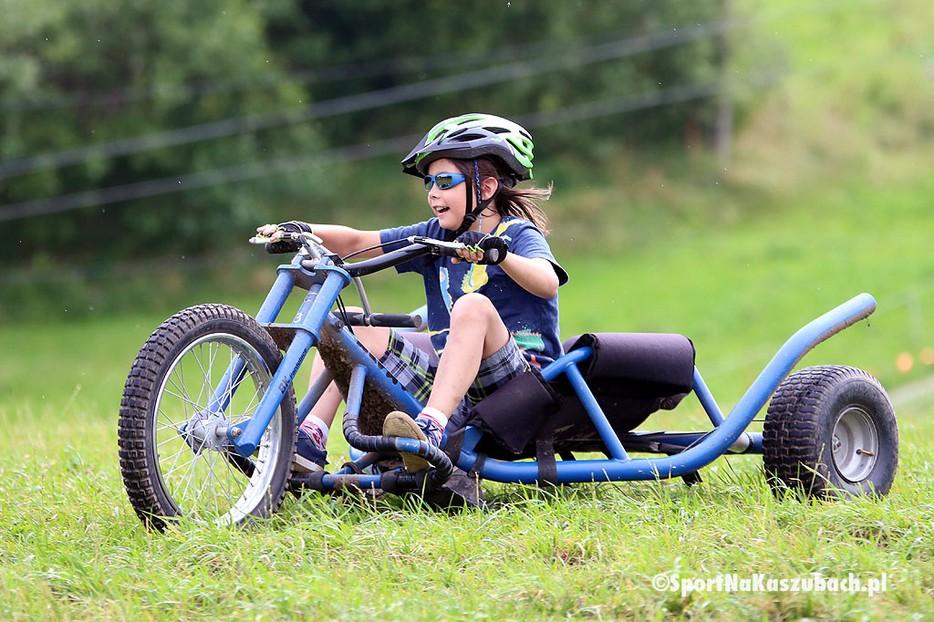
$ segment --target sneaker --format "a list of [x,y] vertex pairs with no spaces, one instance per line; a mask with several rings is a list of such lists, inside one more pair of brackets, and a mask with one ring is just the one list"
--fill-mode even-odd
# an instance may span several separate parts
[[[439,446],[443,432],[434,421],[426,417],[421,417],[414,419],[406,413],[399,411],[394,411],[388,414],[383,424],[383,436],[411,438],[428,443],[434,446]],[[400,452],[406,471],[415,472],[427,469],[430,465],[427,460],[418,455]]]
[[323,471],[327,463],[327,452],[319,446],[308,432],[299,427],[296,445],[296,452],[293,458],[293,470],[297,472],[312,472]]
[[427,437],[428,443],[434,446],[439,447],[443,438],[444,430],[434,419],[426,416],[418,416],[415,420],[416,423],[422,431]]

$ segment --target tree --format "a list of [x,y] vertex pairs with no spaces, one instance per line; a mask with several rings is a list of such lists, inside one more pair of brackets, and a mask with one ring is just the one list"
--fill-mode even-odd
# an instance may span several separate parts
[[[593,100],[622,98],[668,87],[711,80],[716,74],[715,36],[602,62],[576,65],[582,47],[662,33],[718,20],[720,1],[714,0],[686,3],[675,0],[611,2],[553,0],[467,1],[462,2],[411,0],[356,0],[352,2],[302,2],[301,13],[268,14],[272,45],[295,67],[347,67],[344,79],[312,82],[308,85],[317,100],[353,93],[384,89],[424,80],[523,60],[565,59],[568,67],[534,76],[432,97],[371,113],[362,113],[331,119],[323,129],[330,141],[341,144],[426,129],[442,118],[472,110],[494,112],[506,116],[548,112]],[[608,118],[588,125],[548,131],[572,144],[599,139],[645,141],[681,137],[684,117],[707,105],[694,102],[688,105],[654,109],[633,119]]]
[[[146,135],[228,118],[307,105],[308,93],[285,74],[266,39],[264,16],[254,4],[243,0],[137,2],[132,0],[87,0],[77,3],[37,0],[27,3],[3,1],[4,18],[0,23],[1,161]],[[151,250],[196,248],[220,228],[257,223],[264,215],[258,197],[273,198],[284,193],[297,194],[312,187],[314,176],[305,174],[164,196],[114,208],[89,208],[25,220],[0,228],[0,253],[22,256],[61,245],[92,250],[104,243],[117,254],[142,247]],[[316,133],[307,123],[278,130],[239,133],[226,138],[140,152],[114,158],[92,156],[79,163],[0,180],[0,204],[174,176],[240,163],[320,149]]]

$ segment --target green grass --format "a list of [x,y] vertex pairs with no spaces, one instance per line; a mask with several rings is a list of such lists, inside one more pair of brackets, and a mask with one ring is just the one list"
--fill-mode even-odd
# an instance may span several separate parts
[[[551,494],[513,487],[494,495],[495,508],[448,517],[397,503],[376,504],[317,498],[291,501],[276,519],[246,532],[188,526],[163,536],[144,533],[124,500],[113,465],[112,427],[98,420],[73,440],[84,442],[80,451],[47,442],[2,470],[5,507],[3,526],[0,613],[6,618],[216,618],[281,619],[312,615],[326,619],[487,617],[513,619],[578,617],[660,619],[668,614],[720,618],[906,618],[929,607],[931,586],[931,472],[918,445],[905,443],[900,479],[886,500],[804,505],[795,500],[775,500],[747,458],[706,470],[707,482],[690,490],[679,483],[584,486]],[[889,591],[874,598],[857,594],[679,594],[653,591],[650,578],[661,572],[676,572],[682,577],[714,577],[718,572],[793,577],[819,572],[826,576],[888,576]],[[918,418],[903,416],[903,437],[931,432]],[[73,427],[43,419],[50,433],[69,434]],[[38,484],[37,470],[57,473]]]
[[[898,403],[902,462],[894,487],[886,499],[807,504],[770,495],[757,457],[722,459],[702,471],[705,483],[690,489],[679,481],[574,487],[551,493],[527,487],[488,485],[492,508],[450,516],[391,499],[375,503],[352,498],[290,497],[278,517],[248,531],[234,531],[187,525],[164,536],[144,532],[125,497],[116,459],[116,412],[123,380],[136,349],[165,314],[156,312],[53,324],[29,323],[0,327],[0,426],[0,619],[212,619],[238,616],[250,619],[325,618],[645,618],[876,619],[931,616],[934,489],[931,467],[934,401],[930,395]],[[728,408],[787,336],[811,318],[860,291],[876,293],[881,304],[877,316],[840,334],[806,358],[804,364],[839,362],[870,368],[898,396],[907,383],[928,378],[934,369],[918,363],[908,375],[895,370],[896,355],[934,346],[934,271],[927,243],[934,216],[928,208],[934,185],[924,177],[895,189],[864,182],[806,193],[797,208],[758,214],[729,225],[673,230],[666,240],[629,247],[595,247],[588,255],[562,257],[574,278],[562,292],[562,324],[565,335],[582,330],[671,330],[691,335],[698,347],[698,364],[722,406]],[[652,589],[652,576],[673,572],[684,578],[708,578],[723,573],[791,578],[806,575],[888,577],[889,591],[880,595],[816,593],[668,593]],[[407,308],[419,286],[413,279],[375,278],[373,298],[380,307]],[[704,416],[690,399],[677,411],[650,418],[651,427],[690,429],[703,425]],[[258,296],[240,294],[225,299],[248,310],[258,308]],[[334,437],[331,458],[339,460],[347,445]]]

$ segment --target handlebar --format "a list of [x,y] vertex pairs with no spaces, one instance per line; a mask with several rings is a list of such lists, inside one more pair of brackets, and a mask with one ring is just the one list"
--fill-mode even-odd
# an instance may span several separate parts
[[[298,252],[305,257],[301,262],[304,268],[313,270],[321,259],[327,258],[334,264],[344,269],[355,279],[405,262],[427,254],[438,256],[457,256],[460,250],[479,251],[483,254],[481,263],[496,264],[502,261],[508,251],[508,246],[505,240],[497,237],[475,233],[476,238],[458,239],[463,241],[444,241],[421,236],[410,236],[404,240],[410,242],[408,246],[385,253],[380,257],[353,263],[346,263],[342,258],[325,247],[323,240],[312,233],[307,223],[303,229],[287,228],[282,224],[271,237],[263,235],[255,235],[248,240],[252,244],[263,244],[269,253],[278,254]],[[388,245],[383,244],[359,251],[354,254]]]
[[358,262],[344,264],[340,266],[353,277],[365,276],[425,255],[434,254],[433,247],[421,242],[417,242],[401,248],[394,250],[377,257]]
[[365,276],[425,255],[446,256],[456,256],[456,251],[468,247],[463,243],[438,240],[422,236],[411,236],[405,239],[410,244],[377,257],[357,262],[343,263],[338,256],[325,247],[322,239],[309,232],[294,233],[280,232],[277,236],[271,237],[257,235],[250,238],[249,243],[257,245],[265,245],[269,250],[269,244],[285,241],[294,244],[294,250],[301,252],[307,257],[302,261],[302,266],[311,271],[322,257],[329,257],[353,277]]
[[405,239],[409,244],[401,248],[387,252],[380,256],[357,262],[344,262],[342,258],[325,247],[322,239],[309,232],[290,232],[279,230],[275,236],[255,235],[249,239],[250,244],[264,245],[268,252],[281,253],[282,242],[299,253],[293,261],[300,258],[300,265],[304,270],[315,271],[322,261],[346,271],[354,282],[360,295],[363,313],[351,312],[346,314],[346,320],[352,326],[374,326],[423,330],[426,319],[417,315],[372,313],[360,277],[365,276],[425,255],[440,255],[455,256],[458,249],[469,248],[464,243],[443,241],[421,236],[412,236]]
[[[343,268],[354,277],[364,276],[379,271],[388,267],[397,265],[424,255],[445,256],[456,257],[458,250],[474,250],[478,247],[458,242],[444,241],[422,236],[411,236],[405,239],[411,244],[400,249],[393,250],[381,256],[356,263],[342,264]],[[488,237],[481,241],[480,246],[487,256],[493,259],[492,263],[496,263],[498,259],[505,255],[507,246],[500,238]],[[484,243],[488,240],[496,243],[487,248]]]

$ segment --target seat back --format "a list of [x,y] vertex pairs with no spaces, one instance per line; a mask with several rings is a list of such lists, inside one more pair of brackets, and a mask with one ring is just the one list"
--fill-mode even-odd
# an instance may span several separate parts
[[695,352],[692,342],[684,335],[660,333],[589,333],[567,340],[564,345],[566,353],[587,345],[593,349],[593,356],[581,365],[581,372],[592,388],[598,385],[600,394],[638,398],[645,397],[666,397],[692,391]]

